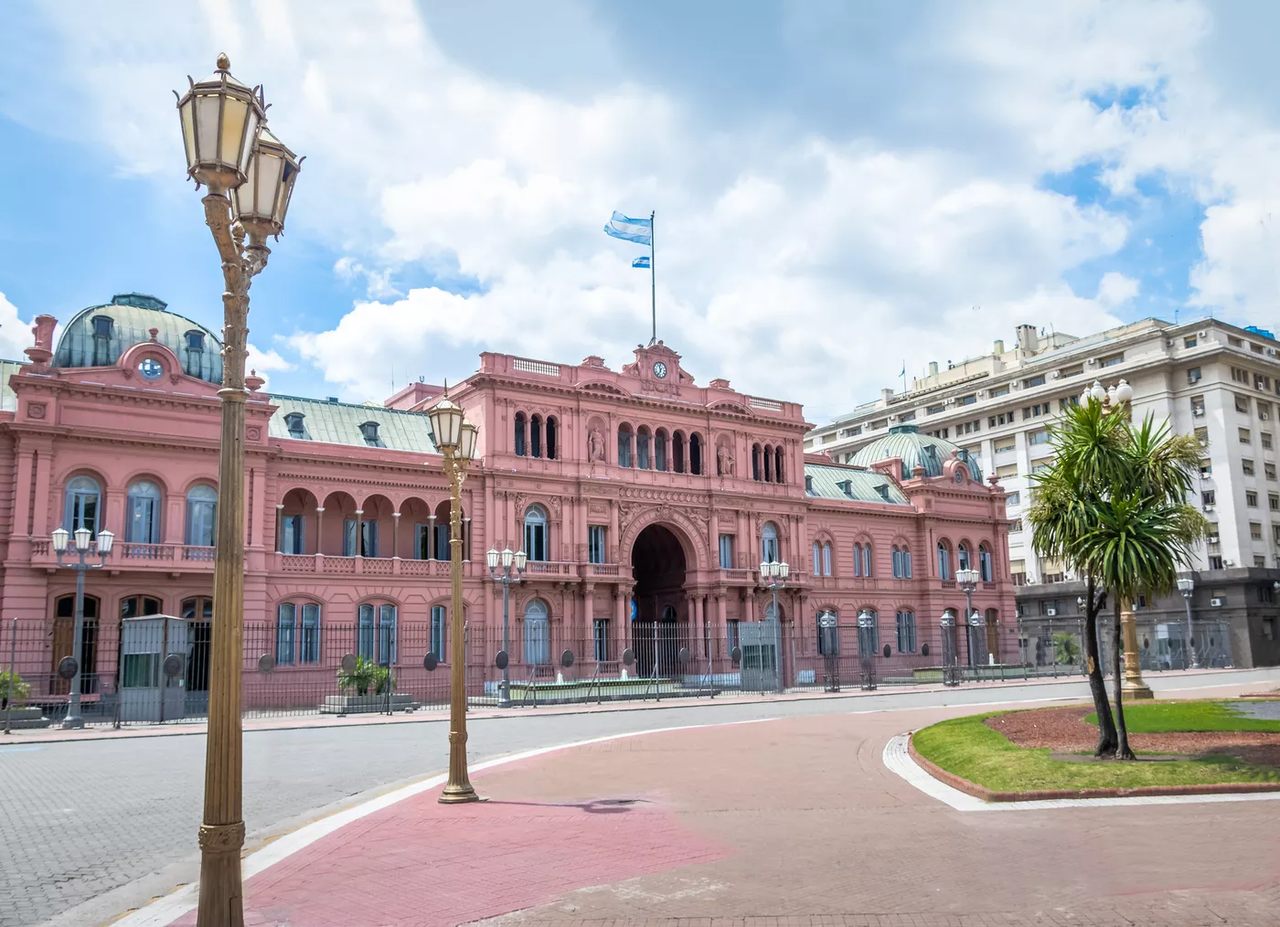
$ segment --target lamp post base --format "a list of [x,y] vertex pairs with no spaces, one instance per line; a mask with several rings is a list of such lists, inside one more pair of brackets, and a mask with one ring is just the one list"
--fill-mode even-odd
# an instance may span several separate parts
[[60,726],[62,730],[82,729],[85,727],[85,723],[82,717],[76,717],[74,718],[67,718],[63,720]]
[[1122,683],[1122,691],[1125,699],[1130,700],[1150,700],[1155,698],[1154,694],[1151,688],[1143,682],[1139,681],[1125,680]]
[[439,803],[447,804],[476,802],[481,800],[479,796],[469,783],[464,785],[447,785],[438,800]]

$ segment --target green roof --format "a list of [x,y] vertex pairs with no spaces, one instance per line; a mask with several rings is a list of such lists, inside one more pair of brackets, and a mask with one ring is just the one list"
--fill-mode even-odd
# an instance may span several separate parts
[[[67,324],[60,336],[53,360],[53,366],[65,368],[104,366],[115,364],[123,353],[134,345],[151,340],[151,330],[156,329],[156,341],[168,347],[177,355],[186,373],[213,383],[221,383],[222,375],[221,342],[210,330],[188,318],[168,310],[166,302],[144,294],[128,293],[115,295],[109,304],[88,307],[77,313]],[[188,351],[187,334],[193,332],[203,335],[203,350]],[[99,329],[94,321],[98,316],[110,319],[112,323]]]
[[855,453],[849,462],[857,466],[867,467],[874,463],[892,458],[900,458],[902,463],[902,479],[911,479],[916,466],[923,467],[926,476],[935,477],[942,475],[944,463],[958,452],[966,464],[972,479],[981,483],[983,477],[979,463],[956,445],[944,439],[921,434],[916,425],[898,425],[890,428],[887,435],[872,442]]
[[16,395],[10,384],[10,377],[23,366],[25,362],[0,359],[0,411],[16,411]]
[[908,504],[907,498],[896,484],[882,473],[835,465],[805,464],[807,494],[813,498],[847,500],[904,505]]
[[[395,450],[429,454],[438,453],[430,432],[429,418],[426,414],[389,409],[376,405],[363,405],[271,394],[271,402],[279,407],[269,423],[269,435],[274,438],[363,447],[372,446]],[[361,424],[376,423],[377,444],[371,445],[361,429]],[[301,414],[300,434],[291,433],[287,419],[294,414]]]

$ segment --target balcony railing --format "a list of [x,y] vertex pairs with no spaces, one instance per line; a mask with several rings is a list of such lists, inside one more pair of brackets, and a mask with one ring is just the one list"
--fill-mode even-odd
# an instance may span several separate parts
[[[276,553],[276,567],[280,572],[300,574],[386,576],[435,577],[449,578],[451,565],[449,561],[393,558],[353,557],[330,555]],[[463,576],[474,577],[482,565],[469,561],[463,561]]]
[[[122,562],[126,562],[131,566],[144,566],[150,564],[172,569],[175,562],[182,562],[187,564],[212,565],[215,559],[216,549],[211,546],[163,543],[147,544],[121,541],[115,545],[110,559],[118,566]],[[46,539],[32,539],[32,560],[57,560],[50,541]]]

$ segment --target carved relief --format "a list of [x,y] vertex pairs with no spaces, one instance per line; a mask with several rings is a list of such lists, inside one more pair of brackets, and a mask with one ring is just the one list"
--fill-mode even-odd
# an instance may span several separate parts
[[260,440],[261,434],[261,428],[256,426],[251,426],[246,429],[246,436],[247,440],[252,441]]
[[33,419],[43,419],[46,415],[46,405],[43,403],[32,403],[28,405],[28,416]]

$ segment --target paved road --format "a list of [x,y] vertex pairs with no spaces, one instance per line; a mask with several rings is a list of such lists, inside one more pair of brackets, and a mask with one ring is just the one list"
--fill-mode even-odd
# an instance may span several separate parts
[[[195,838],[202,795],[203,735],[0,746],[0,926],[46,924],[66,927],[100,923],[183,882],[192,881],[198,872]],[[446,718],[440,717],[416,724],[248,733],[245,738],[245,813],[251,848],[358,799],[446,769]],[[610,733],[722,721],[1005,701],[1088,696],[1082,681],[1061,684],[893,693],[870,699],[833,698],[720,705],[705,703],[649,710],[552,716],[529,713],[475,722],[471,727],[471,758],[478,759]],[[1150,681],[1155,689],[1280,680],[1280,669],[1195,676],[1154,676]]]

